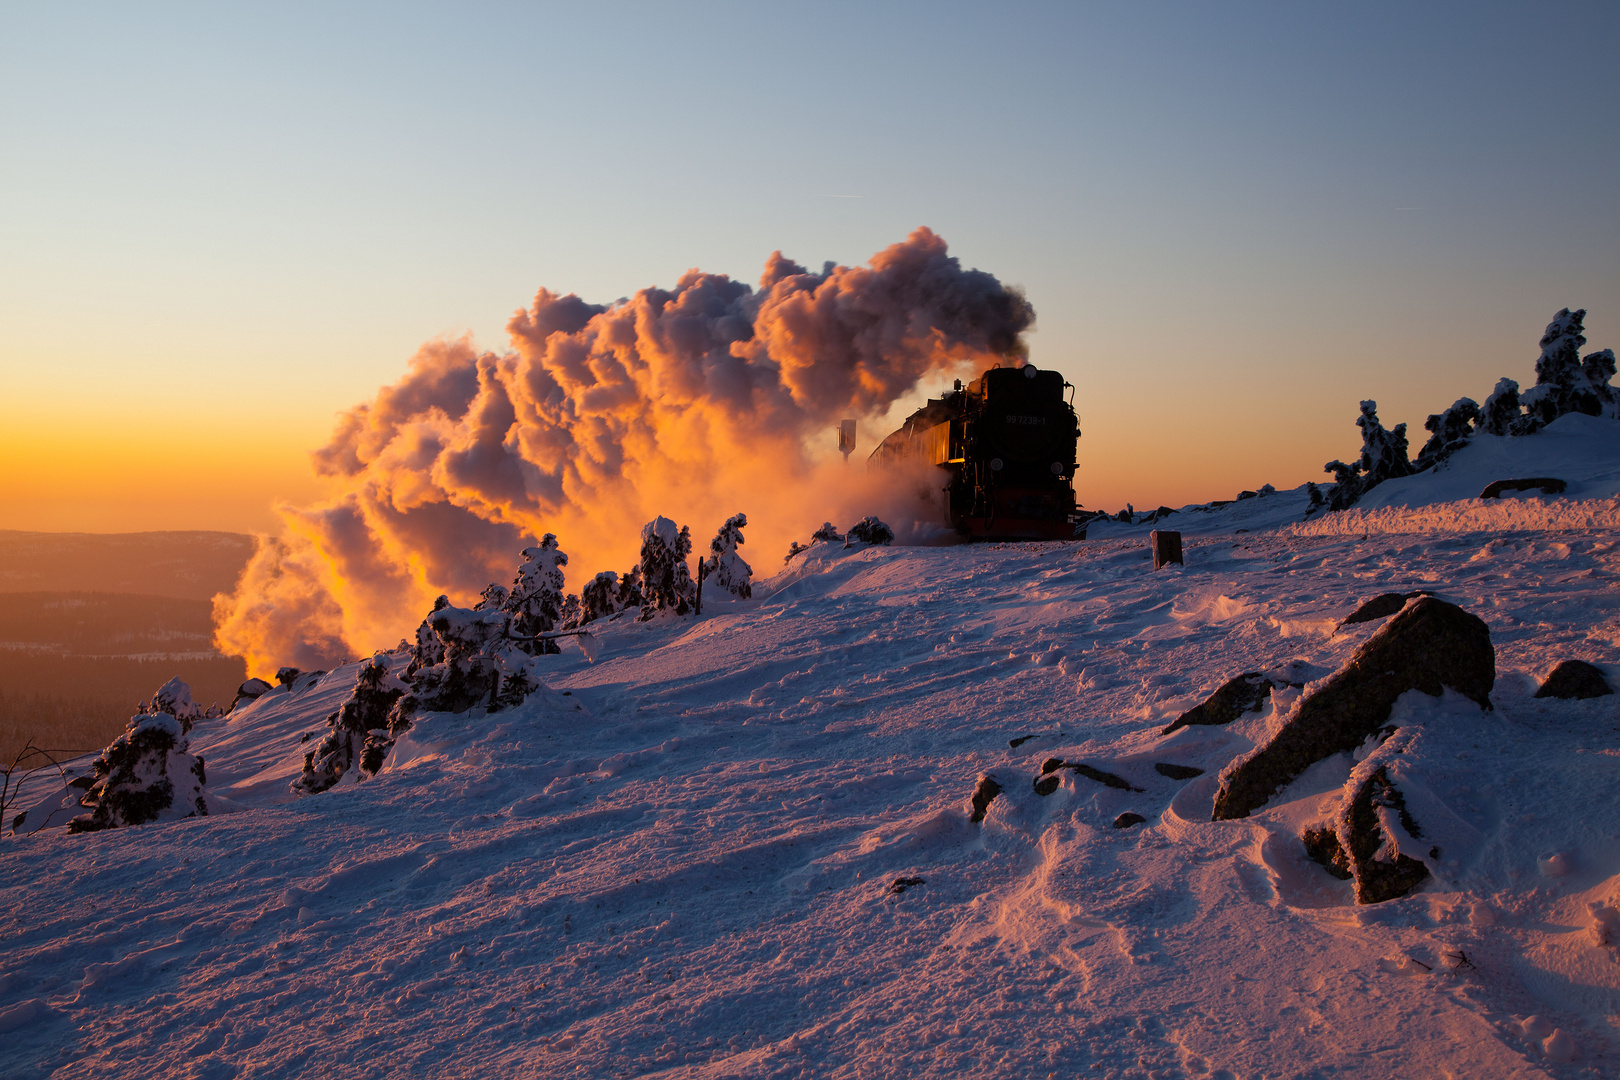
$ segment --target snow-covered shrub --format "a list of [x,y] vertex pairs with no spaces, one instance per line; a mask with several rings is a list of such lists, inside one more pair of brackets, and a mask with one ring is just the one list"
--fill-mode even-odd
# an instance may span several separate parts
[[392,741],[389,732],[391,710],[407,691],[406,684],[390,674],[388,664],[376,656],[361,665],[352,694],[327,720],[329,730],[317,746],[306,754],[302,774],[292,783],[292,790],[299,794],[311,794],[327,790],[338,782],[349,770],[359,767],[371,775],[377,771]]
[[619,602],[619,577],[615,572],[605,571],[597,574],[594,579],[583,588],[580,597],[580,626],[616,613],[623,608]]
[[849,528],[846,546],[852,541],[874,545],[887,545],[893,542],[895,535],[892,529],[875,516],[868,516]]
[[1441,463],[1466,444],[1480,418],[1480,406],[1470,398],[1462,397],[1440,414],[1431,414],[1423,425],[1432,435],[1422,448],[1415,463],[1415,471],[1421,472]]
[[659,611],[671,610],[680,616],[691,611],[696,591],[686,560],[692,549],[689,529],[683,526],[678,529],[671,519],[659,516],[643,528],[640,568],[642,600],[640,620],[646,621]]
[[526,668],[527,654],[520,646],[534,644],[509,640],[517,619],[504,611],[480,611],[447,606],[429,616],[429,623],[443,646],[443,662],[414,673],[410,686],[419,708],[432,711],[461,712],[475,707],[496,708],[503,682],[510,676],[520,684],[527,682]]
[[1128,503],[1125,508],[1115,515],[1115,520],[1119,522],[1129,524],[1133,523],[1135,514],[1134,506]]
[[736,551],[745,542],[741,530],[747,526],[746,515],[739,513],[727,519],[711,543],[711,553],[703,562],[706,579],[739,600],[751,598],[751,567]]
[[1320,487],[1313,482],[1306,482],[1306,492],[1308,500],[1307,516],[1323,506],[1324,500]]
[[842,542],[844,538],[836,529],[831,522],[824,522],[822,526],[813,532],[811,536],[811,543],[821,542],[825,543]]
[[[559,549],[556,535],[547,533],[537,547],[524,548],[521,554],[523,560],[504,608],[512,614],[512,632],[518,636],[531,637],[552,631],[558,624],[563,600],[564,568],[569,558]],[[559,647],[552,640],[524,643],[525,650],[534,655],[559,653]]]
[[1266,497],[1275,494],[1277,489],[1272,485],[1268,483],[1263,485],[1258,491],[1259,497]]
[[1506,436],[1519,433],[1515,429],[1523,419],[1520,398],[1519,385],[1515,380],[1505,377],[1500,379],[1480,410],[1476,425],[1476,430],[1496,436]]
[[787,554],[784,558],[784,563],[789,562],[797,555],[809,549],[809,545],[802,545],[795,541],[791,541],[789,550]]
[[1572,312],[1567,308],[1559,311],[1547,328],[1540,342],[1541,352],[1536,364],[1537,384],[1519,398],[1528,418],[1521,427],[1534,430],[1570,413],[1610,416],[1620,415],[1620,394],[1609,384],[1617,368],[1612,350],[1602,350],[1581,358],[1579,350],[1586,342],[1583,332],[1584,309]]
[[72,834],[208,814],[203,792],[206,777],[203,758],[188,754],[190,722],[165,712],[143,712],[131,718],[123,734],[102,752],[92,764],[92,784],[80,801],[91,813],[74,818],[67,827]]
[[496,583],[491,583],[483,590],[480,601],[474,605],[475,610],[497,610],[505,607],[510,597],[510,590]]

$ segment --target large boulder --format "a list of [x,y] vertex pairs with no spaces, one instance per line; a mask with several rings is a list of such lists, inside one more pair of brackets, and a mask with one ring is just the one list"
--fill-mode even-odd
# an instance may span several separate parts
[[1586,699],[1610,695],[1613,691],[1598,668],[1587,662],[1571,659],[1562,662],[1555,667],[1535,694],[1535,698]]
[[1213,820],[1245,818],[1314,763],[1337,753],[1353,751],[1385,725],[1398,696],[1413,689],[1438,697],[1447,685],[1488,709],[1495,676],[1494,652],[1488,627],[1481,619],[1450,603],[1424,596],[1408,604],[1359,648],[1349,662],[1299,703],[1297,710],[1271,740],[1227,771],[1214,803]]

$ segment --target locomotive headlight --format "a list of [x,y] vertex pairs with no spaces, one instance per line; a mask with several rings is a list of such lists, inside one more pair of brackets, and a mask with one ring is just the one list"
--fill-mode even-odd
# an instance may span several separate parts
[[1055,475],[1061,475],[1064,471],[1064,465],[1060,462],[1053,462],[1050,467],[1050,471]]
[[990,459],[989,466],[992,471],[1001,471],[1004,465],[1003,461],[999,457]]
[[1026,365],[1023,370],[1026,378],[1031,379],[1035,378],[1037,375],[1037,369],[1032,365]]

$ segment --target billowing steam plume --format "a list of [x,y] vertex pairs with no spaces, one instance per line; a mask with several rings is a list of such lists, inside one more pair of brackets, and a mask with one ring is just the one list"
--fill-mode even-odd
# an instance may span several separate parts
[[234,596],[217,599],[218,645],[262,672],[281,664],[316,666],[391,645],[419,621],[441,591],[464,603],[490,582],[510,579],[518,550],[546,531],[559,535],[577,586],[602,569],[623,569],[634,559],[642,524],[660,513],[691,525],[701,547],[723,519],[741,510],[750,518],[746,556],[768,575],[788,542],[826,519],[876,513],[874,481],[858,465],[818,464],[806,444],[844,416],[878,417],[929,373],[978,368],[1023,353],[1021,335],[1034,321],[1028,300],[987,273],[962,269],[939,236],[922,227],[859,267],[832,266],[813,274],[775,252],[757,287],[692,269],[670,290],[650,289],[606,307],[543,290],[508,322],[513,352],[479,353],[468,339],[424,345],[401,380],[342,416],[330,444],[313,455],[318,472],[339,480],[344,494],[320,506],[279,508],[286,535],[262,545]]

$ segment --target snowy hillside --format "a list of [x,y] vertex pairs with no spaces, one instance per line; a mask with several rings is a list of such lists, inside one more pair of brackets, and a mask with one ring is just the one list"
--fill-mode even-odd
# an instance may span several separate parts
[[[920,549],[816,547],[749,600],[706,604],[702,617],[608,623],[593,665],[572,645],[532,663],[549,688],[492,716],[430,714],[402,739],[379,776],[295,800],[288,786],[356,677],[356,665],[272,691],[224,719],[198,721],[190,752],[206,757],[212,816],[76,836],[51,827],[0,847],[0,1075],[35,1076],[1209,1076],[1612,1076],[1620,1046],[1620,969],[1588,904],[1620,901],[1617,697],[1564,701],[1531,696],[1556,661],[1586,658],[1620,683],[1620,562],[1611,530],[1453,532],[1430,510],[1398,510],[1415,534],[1189,537],[1186,567],[1152,572],[1141,540]],[[1495,711],[1409,692],[1390,719],[1427,732],[1407,800],[1444,848],[1411,896],[1367,906],[1303,852],[1300,830],[1332,811],[1355,764],[1347,753],[1319,763],[1249,819],[1210,821],[1218,772],[1271,732],[1303,692],[1287,688],[1228,726],[1159,731],[1236,674],[1284,666],[1310,680],[1334,669],[1388,620],[1336,629],[1362,599],[1421,588],[1484,618],[1496,653]],[[1049,796],[1033,787],[1052,757],[1124,779],[1129,791],[1063,767]],[[969,804],[983,773],[1005,787],[976,824]],[[1205,771],[1189,781],[1162,776],[1159,763]]]

